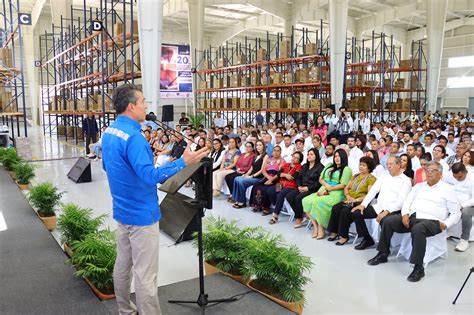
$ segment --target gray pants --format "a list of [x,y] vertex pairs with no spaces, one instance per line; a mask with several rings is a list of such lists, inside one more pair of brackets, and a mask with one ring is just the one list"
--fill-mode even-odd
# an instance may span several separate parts
[[[149,226],[134,226],[118,223],[117,234],[117,256],[114,268],[114,288],[117,302],[120,314],[136,314],[137,312],[142,315],[154,315],[161,314],[158,296],[158,270],[159,248],[159,223]],[[137,306],[135,306],[130,300],[131,273],[132,265],[134,270],[133,274],[134,280]]]
[[461,239],[465,240],[469,240],[470,233],[472,226],[472,217],[474,214],[474,207],[468,207],[462,209],[462,214],[461,218],[462,222],[462,230]]

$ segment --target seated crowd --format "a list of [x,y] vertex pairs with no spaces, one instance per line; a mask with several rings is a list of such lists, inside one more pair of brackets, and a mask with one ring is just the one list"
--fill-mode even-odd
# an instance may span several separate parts
[[415,267],[407,280],[417,282],[424,276],[423,262],[428,238],[454,226],[461,220],[462,232],[456,251],[467,251],[474,210],[474,155],[473,134],[474,118],[450,114],[427,114],[421,119],[414,113],[399,123],[369,119],[364,111],[360,111],[355,120],[341,106],[339,118],[329,108],[313,122],[296,124],[290,115],[281,123],[265,123],[258,112],[255,125],[233,127],[224,123],[220,114],[209,129],[178,125],[173,133],[148,126],[144,133],[154,153],[156,166],[163,165],[179,157],[189,145],[193,151],[206,146],[210,151],[209,156],[213,161],[213,195],[216,199],[223,194],[235,209],[250,207],[253,212],[271,216],[268,224],[277,224],[282,210],[294,211],[294,229],[310,224],[313,228],[312,237],[317,240],[326,238],[340,247],[348,242],[352,223],[361,242],[355,246],[355,250],[363,250],[375,245],[376,241],[370,233],[365,220],[374,219],[381,227],[376,256],[368,261],[369,266],[386,262],[390,252],[391,239],[394,233],[411,233],[412,249],[410,261]]

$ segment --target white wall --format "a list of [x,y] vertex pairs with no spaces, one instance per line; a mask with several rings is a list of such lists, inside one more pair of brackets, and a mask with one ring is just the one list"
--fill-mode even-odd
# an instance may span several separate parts
[[466,74],[470,76],[474,76],[474,67],[448,68],[448,60],[450,57],[473,56],[474,54],[474,26],[468,25],[446,32],[443,47],[441,69],[439,87],[440,96],[442,100],[441,110],[446,111],[465,112],[468,110],[469,102],[469,97],[474,97],[474,88],[450,88],[446,89],[448,77],[462,76]]

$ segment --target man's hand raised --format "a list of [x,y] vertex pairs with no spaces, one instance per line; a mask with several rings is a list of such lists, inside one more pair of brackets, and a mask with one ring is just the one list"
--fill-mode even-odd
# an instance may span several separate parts
[[207,156],[209,152],[208,148],[205,147],[197,151],[192,152],[187,147],[184,151],[182,156],[184,161],[186,165],[192,164],[200,161],[202,158]]

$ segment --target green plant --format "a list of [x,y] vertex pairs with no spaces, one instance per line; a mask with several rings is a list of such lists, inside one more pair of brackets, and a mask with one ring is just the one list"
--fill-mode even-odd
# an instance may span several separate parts
[[3,160],[3,158],[4,154],[11,148],[8,148],[0,147],[0,162],[4,161]]
[[248,277],[254,277],[252,284],[260,290],[270,294],[288,302],[294,302],[304,304],[304,296],[303,287],[311,280],[303,274],[310,271],[313,266],[313,264],[310,258],[303,256],[295,245],[289,246],[283,243],[281,236],[275,236],[262,240],[249,240],[248,251],[246,255],[249,262]]
[[29,184],[31,180],[35,177],[35,171],[34,173],[35,165],[20,162],[16,164],[15,163],[14,168],[15,176],[19,184],[25,185]]
[[115,232],[108,230],[102,230],[94,233],[86,235],[82,241],[72,241],[70,245],[75,255],[67,261],[75,266],[78,270],[75,273],[76,276],[86,278],[96,287],[102,292],[108,294],[113,293],[113,271],[116,258],[116,241]]
[[14,165],[22,161],[22,157],[18,156],[16,150],[13,148],[8,148],[3,152],[2,159],[3,166],[5,167],[7,171],[13,171]]
[[204,124],[205,117],[203,113],[199,113],[195,115],[191,114],[187,115],[189,116],[190,123],[194,128],[199,129],[199,126]]
[[[260,239],[265,237],[265,234],[261,228],[239,228],[235,220],[229,222],[220,218],[208,217],[205,222],[205,226],[207,231],[203,233],[203,244],[204,260],[214,265],[222,271],[235,275],[241,275],[248,274],[248,264],[246,258],[248,239]],[[197,246],[197,237],[193,241],[194,246]]]
[[86,235],[97,232],[99,227],[107,216],[105,214],[95,218],[92,218],[93,209],[87,208],[82,208],[77,205],[72,203],[63,205],[61,214],[58,219],[58,229],[62,232],[61,241],[70,245],[74,241],[78,241],[83,240]]
[[29,200],[32,206],[36,208],[41,216],[46,217],[54,216],[55,212],[54,207],[58,205],[63,194],[63,192],[58,192],[58,188],[54,186],[51,182],[45,182],[31,188],[29,192]]

